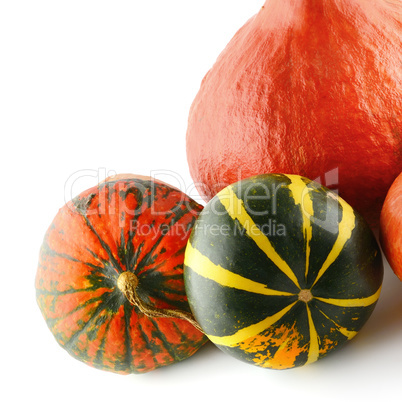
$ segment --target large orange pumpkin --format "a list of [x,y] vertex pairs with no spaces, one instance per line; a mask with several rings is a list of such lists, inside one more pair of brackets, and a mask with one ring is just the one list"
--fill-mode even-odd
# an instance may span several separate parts
[[[208,200],[228,184],[253,175],[276,172],[298,174],[317,181],[321,176],[323,185],[336,184],[341,196],[364,215],[374,225],[378,224],[380,210],[388,189],[400,171],[402,162],[402,2],[398,0],[267,0],[261,10],[238,31],[204,79],[190,110],[187,137],[187,155],[191,175],[204,199]],[[331,171],[337,173],[330,184],[324,181],[325,174]]]

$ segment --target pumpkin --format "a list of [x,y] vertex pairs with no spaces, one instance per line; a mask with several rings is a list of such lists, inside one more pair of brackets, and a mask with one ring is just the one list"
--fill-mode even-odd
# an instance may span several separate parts
[[221,189],[237,181],[254,175],[279,172],[301,175],[320,182],[327,187],[337,188],[340,196],[361,213],[374,227],[378,227],[380,211],[388,189],[399,173],[402,161],[402,2],[398,0],[267,0],[261,10],[238,31],[206,75],[190,109],[187,133],[187,157],[191,175],[204,199],[208,201]]
[[342,345],[357,334],[372,313],[380,294],[383,276],[382,258],[378,244],[368,224],[354,209],[335,193],[317,183],[296,175],[269,174],[245,179],[225,188],[210,201],[201,213],[193,229],[185,254],[184,276],[186,292],[194,316],[211,341],[229,355],[257,366],[275,369],[285,369],[302,366],[316,361]]
[[135,292],[149,310],[173,310],[190,312],[184,289],[183,274],[184,250],[191,230],[202,207],[183,193],[167,184],[143,176],[121,175],[110,179],[82,193],[60,209],[47,231],[41,248],[36,280],[37,301],[48,326],[59,344],[74,357],[96,368],[123,374],[145,372],[180,361],[194,354],[208,339],[189,322],[180,318],[149,316],[130,302],[130,293]]
[[380,241],[385,255],[391,267],[400,280],[402,280],[402,172],[393,183],[389,190],[382,209],[380,223]]

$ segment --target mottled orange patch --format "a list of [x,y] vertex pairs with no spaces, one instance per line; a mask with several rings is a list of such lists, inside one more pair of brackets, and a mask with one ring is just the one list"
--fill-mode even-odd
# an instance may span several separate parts
[[62,344],[69,341],[73,335],[77,332],[81,331],[85,325],[91,318],[93,314],[97,307],[101,304],[101,299],[91,304],[86,305],[85,308],[80,308],[75,311],[71,314],[61,317],[55,324],[52,328],[52,333],[59,335],[59,342]]
[[102,337],[104,338],[103,355],[103,364],[110,365],[110,367],[114,366],[115,362],[120,360],[124,360],[124,357],[127,352],[126,345],[126,332],[124,313],[124,306],[121,306],[115,314],[110,320],[107,327],[107,332]]
[[[294,367],[295,363],[297,357],[308,350],[308,345],[303,343],[303,336],[296,329],[294,324],[290,328],[284,325],[275,328],[269,331],[266,331],[239,344],[238,348],[246,353],[255,354],[253,361],[255,364],[262,367],[278,369],[284,369]],[[270,350],[278,348],[273,356]]]
[[[332,340],[328,337],[323,338],[325,339],[321,339],[320,347],[319,351],[320,355],[323,354],[325,355],[326,354],[338,344]],[[331,330],[331,334],[334,331],[336,330]]]
[[93,309],[95,304],[99,302],[101,297],[109,289],[102,288],[92,291],[86,291],[56,295],[54,294],[39,294],[37,300],[42,309],[44,315],[47,320],[64,320],[68,315],[73,313],[78,310]]

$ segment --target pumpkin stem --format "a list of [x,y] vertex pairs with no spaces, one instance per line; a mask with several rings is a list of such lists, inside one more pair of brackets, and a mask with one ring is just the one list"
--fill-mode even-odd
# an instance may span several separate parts
[[196,329],[203,333],[204,332],[191,313],[179,310],[167,309],[162,309],[156,308],[146,303],[140,299],[137,293],[138,279],[136,275],[132,272],[126,271],[119,275],[117,282],[118,289],[124,294],[131,304],[137,307],[144,314],[149,317],[156,318],[175,318],[184,319],[191,323]]

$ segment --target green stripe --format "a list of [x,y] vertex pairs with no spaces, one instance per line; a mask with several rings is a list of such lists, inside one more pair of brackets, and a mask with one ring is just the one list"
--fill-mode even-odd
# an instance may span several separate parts
[[263,234],[247,212],[244,206],[243,200],[239,199],[233,190],[231,186],[230,186],[218,193],[218,197],[221,203],[225,208],[230,217],[234,220],[237,219],[244,228],[247,234],[277,267],[300,289],[300,286],[294,273],[287,263],[282,259],[273,246],[268,237]]
[[333,246],[324,263],[319,271],[315,280],[312,287],[315,285],[328,269],[335,261],[338,257],[347,242],[351,237],[356,224],[355,221],[355,215],[352,207],[339,197],[334,196],[332,197],[336,197],[339,203],[342,207],[342,218],[339,224],[339,230],[337,238]]

